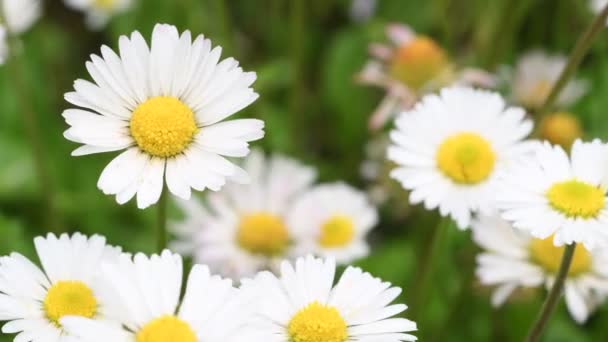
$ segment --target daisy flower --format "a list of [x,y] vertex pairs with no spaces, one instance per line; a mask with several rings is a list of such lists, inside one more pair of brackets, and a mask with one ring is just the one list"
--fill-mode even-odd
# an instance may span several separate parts
[[242,166],[251,175],[251,181],[248,185],[234,184],[227,185],[222,192],[208,194],[205,206],[195,200],[178,202],[186,216],[185,221],[172,224],[172,229],[178,237],[178,241],[173,244],[173,248],[186,254],[193,255],[196,261],[210,266],[213,271],[237,279],[243,276],[250,276],[259,270],[271,268],[289,255],[291,248],[291,229],[287,224],[287,214],[292,203],[297,196],[309,188],[316,176],[315,170],[287,157],[277,154],[267,158],[261,150],[253,150]]
[[102,29],[108,22],[111,16],[122,13],[129,9],[134,1],[132,0],[64,0],[67,6],[69,7],[86,13],[86,23],[90,28],[95,30]]
[[333,257],[340,263],[347,263],[367,255],[370,250],[365,240],[367,233],[374,227],[378,220],[376,208],[372,206],[365,194],[343,183],[318,185],[298,198],[289,214],[288,224],[293,232],[296,254],[303,255],[311,253],[324,257]]
[[247,119],[222,121],[253,102],[258,96],[250,87],[256,77],[255,73],[244,72],[232,57],[219,62],[221,47],[211,48],[211,42],[200,35],[192,43],[190,31],[186,31],[180,36],[176,28],[169,25],[157,25],[154,29],[150,49],[139,32],[119,38],[120,56],[104,45],[101,49],[102,58],[93,54],[87,68],[95,83],[78,79],[74,85],[75,91],[64,95],[67,101],[78,107],[64,111],[63,115],[70,127],[64,134],[67,139],[84,145],[73,152],[75,156],[112,151],[125,150],[104,169],[97,185],[106,194],[115,195],[118,203],[123,204],[137,195],[138,208],[145,208],[157,202],[160,197],[165,181],[169,192],[188,200],[192,189],[201,191],[205,189],[218,190],[225,184],[227,178],[239,181],[247,181],[244,171],[223,157],[243,157],[249,153],[248,142],[262,138],[264,124],[261,120]]
[[512,165],[501,178],[499,189],[496,193],[499,207],[502,211],[503,218],[513,223],[513,227],[530,232],[536,238],[545,239],[554,235],[554,243],[558,246],[575,243],[583,243],[589,251],[599,246],[608,246],[608,233],[606,229],[608,222],[608,203],[606,199],[608,166],[608,147],[598,140],[588,143],[577,140],[572,146],[570,158],[561,146],[553,146],[547,142],[538,146],[536,153],[524,162]]
[[1,18],[0,23],[5,26],[9,34],[14,35],[22,34],[30,28],[36,21],[40,17],[42,8],[42,2],[39,0],[0,0],[0,10]]
[[281,266],[281,276],[278,278],[270,272],[262,272],[253,280],[244,281],[243,290],[252,292],[260,299],[256,306],[257,314],[250,327],[256,331],[258,341],[279,342],[325,342],[370,341],[394,342],[401,341],[415,341],[416,337],[408,333],[416,330],[416,324],[408,319],[393,317],[406,310],[407,306],[403,304],[390,304],[401,293],[401,289],[379,279],[354,267],[348,267],[334,286],[335,266],[333,259],[323,260],[309,257],[297,259],[294,267],[286,260]]
[[495,78],[486,72],[476,69],[464,69],[460,71],[456,71],[445,50],[429,37],[417,34],[407,26],[399,24],[387,25],[386,32],[391,44],[371,44],[369,49],[372,57],[357,76],[358,81],[365,84],[384,88],[387,94],[371,117],[369,124],[371,129],[376,130],[383,127],[386,122],[397,112],[411,108],[416,101],[419,95],[437,90],[449,84],[468,84],[486,87],[493,87]]
[[539,129],[540,137],[555,145],[559,145],[568,151],[576,139],[583,137],[583,129],[580,120],[573,114],[566,112],[556,112],[543,117],[539,125]]
[[158,341],[211,342],[251,341],[242,330],[249,314],[248,303],[238,290],[233,287],[230,280],[211,275],[207,266],[196,265],[191,269],[181,301],[182,283],[182,261],[180,256],[165,250],[162,254],[149,257],[139,253],[133,257],[124,253],[116,264],[103,264],[102,270],[106,283],[108,308],[113,314],[117,322],[110,324],[96,321],[81,317],[67,317],[61,320],[67,330],[81,341],[90,342],[153,342]]
[[468,228],[473,212],[489,213],[495,209],[494,200],[496,194],[497,176],[506,165],[528,152],[530,143],[522,141],[532,131],[532,122],[525,119],[525,112],[522,108],[507,107],[501,96],[495,93],[467,88],[452,87],[444,89],[437,95],[427,95],[413,110],[403,113],[396,121],[396,129],[391,132],[392,145],[388,150],[388,158],[397,163],[397,168],[392,171],[391,176],[400,182],[404,188],[411,191],[410,202],[414,204],[423,202],[427,210],[438,208],[442,216],[451,216],[461,229]]
[[[512,93],[513,101],[529,109],[536,110],[542,106],[556,81],[557,81],[567,62],[567,57],[562,55],[549,55],[540,51],[532,51],[522,56],[519,60],[517,64],[514,77],[512,81]],[[569,106],[575,102],[586,93],[587,87],[585,82],[578,80],[573,80],[566,85],[556,100],[555,105],[562,108]]]
[[[482,216],[472,223],[473,237],[475,242],[486,251],[477,257],[477,274],[483,284],[497,286],[492,299],[493,306],[501,306],[518,287],[534,287],[545,286],[550,290],[560,266],[561,258],[565,248],[555,246],[551,237],[543,239],[532,238],[529,234],[516,230],[506,221],[497,216]],[[608,255],[604,252],[590,252],[582,246],[578,246],[575,251],[570,269],[565,282],[565,297],[568,310],[573,318],[579,323],[584,323],[592,312],[604,301],[608,288]]]
[[41,341],[66,342],[71,340],[60,320],[66,316],[80,316],[96,320],[107,320],[107,303],[101,295],[102,288],[99,284],[99,268],[102,263],[118,260],[121,250],[107,245],[104,237],[95,235],[89,238],[77,233],[70,236],[63,234],[58,238],[53,234],[33,239],[42,266],[42,270],[22,255],[15,253],[0,258],[0,320],[9,321],[2,327],[2,332],[7,334],[18,333],[14,341]]

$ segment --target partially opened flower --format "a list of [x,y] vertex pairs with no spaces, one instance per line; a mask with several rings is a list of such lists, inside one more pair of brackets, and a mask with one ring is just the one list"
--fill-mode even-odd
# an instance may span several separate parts
[[532,122],[525,119],[524,109],[513,107],[507,107],[501,96],[493,92],[464,88],[454,87],[444,89],[437,95],[428,95],[411,111],[403,113],[396,121],[396,129],[390,133],[393,144],[388,150],[388,157],[399,165],[390,174],[402,184],[405,189],[411,190],[410,201],[414,204],[423,202],[427,210],[438,208],[441,215],[452,217],[461,229],[468,227],[473,212],[489,213],[494,210],[498,174],[508,165],[521,157],[530,150],[532,143],[523,141],[532,129]]
[[335,264],[333,260],[316,259],[310,256],[296,260],[295,269],[288,261],[282,264],[280,278],[268,272],[262,272],[253,280],[245,281],[243,289],[255,293],[260,301],[256,304],[257,318],[250,323],[250,328],[256,332],[257,341],[290,342],[325,342],[370,341],[395,342],[400,341],[415,341],[416,337],[409,333],[416,330],[416,323],[406,319],[393,317],[408,309],[405,304],[391,304],[402,290],[354,267],[348,267],[334,286]]
[[334,183],[316,186],[298,198],[290,212],[288,222],[294,237],[296,254],[305,255],[310,253],[324,257],[333,257],[340,263],[349,263],[368,254],[369,248],[365,239],[370,230],[377,224],[377,209],[372,206],[365,194],[343,183]]
[[548,142],[539,146],[536,153],[524,162],[515,164],[505,171],[496,194],[503,218],[512,222],[514,227],[530,232],[536,238],[544,239],[554,236],[553,240],[556,246],[575,243],[583,243],[588,250],[600,247],[608,246],[608,203],[606,199],[606,193],[608,189],[608,146],[598,140],[588,143],[577,140],[572,147],[570,158],[561,146],[553,146]]
[[490,87],[494,86],[494,77],[484,71],[467,68],[457,71],[444,49],[439,46],[434,40],[426,36],[418,35],[407,26],[399,24],[392,24],[387,26],[386,31],[391,44],[373,44],[369,46],[373,59],[366,64],[361,72],[357,75],[357,79],[362,83],[381,87],[385,89],[387,94],[380,105],[372,115],[369,124],[371,129],[375,130],[381,128],[395,114],[401,111],[410,109],[420,95],[437,90],[445,86],[452,84],[472,85]]
[[36,21],[40,17],[42,9],[42,0],[0,0],[0,25],[4,25],[10,35],[16,35],[21,34],[28,30]]
[[52,234],[48,234],[46,238],[38,237],[34,240],[37,252],[42,266],[42,270],[22,255],[15,253],[0,258],[0,320],[9,321],[2,328],[3,333],[17,333],[15,341],[43,341],[66,342],[72,337],[66,332],[61,322],[62,318],[68,316],[78,316],[97,321],[108,321],[108,303],[102,295],[103,287],[100,283],[100,275],[99,270],[103,262],[113,262],[119,259],[120,250],[106,245],[105,238],[96,235],[89,238],[77,233],[71,236],[64,234],[58,238]]
[[[483,216],[472,223],[473,237],[476,242],[485,251],[477,257],[477,274],[481,282],[486,285],[496,286],[492,301],[494,306],[501,306],[518,287],[551,287],[560,266],[561,260],[565,247],[554,246],[552,237],[541,239],[533,238],[526,232],[517,231],[506,221],[497,216]],[[575,251],[569,272],[565,282],[565,297],[568,310],[573,318],[580,323],[585,322],[591,313],[605,300],[608,287],[608,255],[603,251],[590,252],[582,246],[578,246]]]
[[206,266],[195,265],[189,275],[182,299],[182,261],[180,256],[165,250],[162,254],[149,257],[139,254],[134,257],[124,254],[117,263],[104,265],[103,272],[107,290],[104,294],[109,301],[108,310],[112,312],[115,323],[105,323],[81,317],[66,317],[62,321],[67,330],[77,337],[76,341],[91,342],[145,342],[168,341],[191,342],[216,342],[251,341],[243,330],[250,308],[248,303],[238,290],[233,287],[231,281],[211,274]]
[[244,163],[244,169],[251,175],[251,181],[248,185],[234,184],[228,185],[220,192],[207,195],[206,206],[195,200],[178,202],[186,215],[186,219],[171,226],[179,239],[172,245],[176,250],[192,255],[196,261],[210,266],[213,271],[236,279],[243,276],[250,276],[259,270],[273,268],[283,259],[288,258],[292,249],[292,233],[287,221],[287,214],[297,196],[306,191],[316,177],[315,170],[297,161],[278,154],[266,158],[261,150],[253,150]]
[[169,192],[188,200],[192,189],[202,191],[206,189],[219,190],[228,178],[238,181],[247,181],[246,174],[238,167],[223,157],[244,157],[249,153],[248,142],[259,139],[264,135],[262,121],[253,119],[222,121],[253,102],[258,96],[250,87],[256,77],[255,73],[244,72],[232,57],[219,62],[221,48],[212,48],[209,40],[200,35],[192,42],[190,32],[186,31],[180,36],[173,25],[157,25],[154,30],[150,49],[139,32],[119,38],[120,56],[104,45],[101,50],[102,57],[92,55],[86,67],[96,83],[78,79],[74,85],[75,91],[64,95],[67,101],[78,107],[64,111],[63,115],[70,127],[64,134],[67,139],[84,145],[73,152],[75,156],[113,151],[126,150],[107,166],[99,179],[98,186],[105,194],[115,195],[118,203],[125,203],[136,195],[138,207],[145,208],[157,202],[160,197],[165,181]]
[[[536,110],[540,108],[545,101],[556,81],[557,81],[567,62],[566,56],[560,55],[549,55],[541,51],[532,51],[522,56],[519,60],[516,67],[514,78],[512,82],[512,99],[518,104],[532,110]],[[585,82],[578,80],[573,80],[568,82],[555,101],[555,105],[561,108],[568,107],[580,98],[587,91],[587,86]]]
[[88,26],[92,29],[100,29],[104,27],[112,16],[124,12],[130,8],[134,0],[64,0],[67,6],[83,12],[86,14],[86,21]]

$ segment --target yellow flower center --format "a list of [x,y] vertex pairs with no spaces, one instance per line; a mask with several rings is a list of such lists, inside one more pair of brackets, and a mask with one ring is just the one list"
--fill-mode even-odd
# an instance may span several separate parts
[[354,233],[354,226],[352,221],[349,217],[341,215],[336,215],[329,218],[321,227],[321,234],[319,238],[319,242],[321,246],[328,248],[342,247],[348,244],[353,239]]
[[437,166],[445,175],[457,183],[466,184],[475,184],[483,181],[490,175],[494,168],[495,160],[495,154],[489,142],[477,134],[465,132],[454,135],[444,140],[439,147],[436,157]]
[[296,313],[289,323],[287,328],[289,337],[289,342],[343,342],[348,339],[347,326],[337,309],[332,307],[313,302]]
[[132,114],[130,125],[130,132],[140,149],[153,156],[163,158],[167,158],[175,156],[181,153],[189,146],[198,130],[192,110],[177,98],[171,97],[155,97],[149,99],[137,107]]
[[94,7],[104,10],[109,10],[113,8],[116,0],[94,0]]
[[88,318],[92,318],[97,312],[97,302],[91,289],[86,285],[79,281],[58,281],[49,288],[43,303],[44,308],[47,318],[58,326],[61,318],[65,316],[80,316]]
[[420,36],[398,48],[394,56],[390,67],[390,71],[393,76],[408,86],[417,90],[422,88],[429,82],[433,80],[448,68],[448,59],[445,53],[431,38]]
[[558,112],[543,118],[540,124],[540,136],[552,143],[561,146],[568,151],[576,139],[582,137],[583,131],[579,120],[572,114],[564,112]]
[[169,341],[184,342],[196,342],[197,338],[196,335],[187,323],[175,316],[167,315],[155,319],[146,324],[136,335],[136,342],[165,342]]
[[547,199],[552,207],[566,216],[574,218],[582,218],[586,219],[596,217],[604,206],[605,199],[603,190],[581,181],[575,180],[571,180],[553,184],[546,193]]
[[273,256],[281,254],[287,246],[289,242],[289,238],[287,229],[281,218],[275,215],[263,212],[243,216],[239,223],[237,234],[237,242],[242,248],[254,254],[259,254],[267,256]]
[[[555,274],[558,272],[561,262],[562,256],[564,252],[565,248],[564,246],[558,247],[553,244],[553,235],[545,239],[535,239],[531,242],[530,247],[531,257],[533,261],[545,269],[547,272]],[[569,272],[569,276],[575,276],[586,272],[590,270],[592,263],[592,258],[590,253],[583,246],[579,244],[575,250]]]

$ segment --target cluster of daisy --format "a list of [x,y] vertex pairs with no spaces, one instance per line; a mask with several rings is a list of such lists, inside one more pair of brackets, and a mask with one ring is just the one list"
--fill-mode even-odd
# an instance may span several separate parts
[[219,192],[207,194],[205,205],[196,200],[178,202],[186,215],[185,220],[173,223],[172,229],[179,238],[172,246],[175,250],[187,255],[193,255],[195,260],[208,265],[215,271],[234,278],[251,275],[263,269],[277,269],[281,260],[311,254],[335,258],[338,263],[348,263],[369,253],[365,237],[377,222],[377,213],[364,194],[352,187],[340,182],[312,186],[316,175],[315,170],[278,153],[267,158],[261,150],[253,150],[243,163],[243,168],[250,176],[249,184],[228,184]]
[[404,318],[392,317],[407,310],[404,304],[392,304],[402,290],[354,267],[348,267],[335,283],[336,264],[332,259],[322,260],[310,256],[297,259],[294,264],[283,261],[279,277],[265,271],[252,278],[242,280],[240,287],[235,287],[232,281],[213,274],[207,266],[197,264],[185,275],[181,257],[167,250],[158,255],[130,254],[122,252],[120,248],[107,245],[105,238],[96,235],[89,237],[76,233],[72,235],[37,237],[34,242],[41,263],[39,267],[17,252],[0,258],[0,320],[9,321],[1,328],[4,333],[17,334],[14,341],[91,342],[150,342],[171,341],[190,342],[267,341],[288,342],[415,341],[410,332],[416,330],[416,324]]
[[396,121],[396,128],[391,133],[392,144],[388,150],[388,157],[398,165],[390,174],[410,192],[410,203],[423,203],[427,210],[439,209],[440,215],[451,217],[460,229],[473,228],[474,240],[487,251],[478,257],[478,274],[483,284],[498,286],[492,302],[499,306],[518,286],[533,287],[543,284],[551,285],[559,268],[565,245],[579,243],[566,284],[566,300],[572,316],[579,322],[585,321],[589,313],[608,296],[608,270],[605,265],[608,236],[605,227],[608,222],[608,204],[605,199],[608,188],[608,145],[598,140],[590,142],[575,141],[569,153],[559,145],[527,139],[533,128],[532,120],[526,119],[524,108],[508,106],[499,94],[489,91],[458,87],[443,88],[437,95],[427,95],[410,111],[402,113]]

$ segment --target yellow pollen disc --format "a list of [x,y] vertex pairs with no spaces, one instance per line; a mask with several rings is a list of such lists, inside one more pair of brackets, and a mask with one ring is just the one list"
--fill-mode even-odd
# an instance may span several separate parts
[[582,218],[586,219],[596,217],[604,206],[605,200],[604,191],[587,183],[576,180],[571,180],[553,184],[545,194],[551,206],[556,210],[569,217],[576,218]]
[[163,158],[167,158],[175,156],[181,153],[189,146],[198,130],[192,110],[178,99],[173,97],[155,97],[149,99],[137,107],[132,114],[130,125],[130,132],[140,149],[153,156]]
[[353,239],[354,233],[354,226],[352,221],[349,217],[341,215],[335,215],[328,219],[321,227],[321,234],[319,238],[319,242],[321,246],[328,248],[342,247],[348,244]]
[[267,256],[274,256],[282,253],[289,243],[289,238],[287,229],[282,219],[272,214],[260,212],[243,216],[239,223],[237,234],[237,242],[242,248],[254,254],[259,254]]
[[97,312],[97,302],[91,289],[86,285],[79,281],[58,281],[49,288],[43,303],[45,312],[48,319],[57,325],[60,325],[59,320],[65,316],[80,316],[88,318],[92,318]]
[[413,89],[419,89],[442,73],[449,66],[448,59],[444,51],[431,38],[420,36],[398,48],[393,57],[390,69],[392,75]]
[[155,319],[146,324],[136,335],[136,342],[166,342],[170,341],[181,342],[196,342],[197,338],[196,335],[187,323],[175,316],[167,315]]
[[[533,261],[545,269],[547,272],[555,274],[558,272],[561,263],[561,259],[565,249],[565,246],[558,247],[554,245],[553,241],[554,237],[552,236],[545,239],[535,239],[531,242],[530,247],[531,257]],[[592,263],[592,258],[590,253],[585,249],[583,245],[580,244],[576,247],[569,271],[569,276],[575,276],[586,272],[590,270]]]
[[540,134],[541,138],[545,139],[554,144],[561,146],[568,151],[576,139],[582,137],[583,131],[579,120],[572,114],[564,112],[558,112],[543,118],[540,124]]
[[94,0],[94,7],[104,10],[109,10],[113,8],[116,0]]
[[337,309],[332,307],[313,302],[295,314],[289,323],[287,328],[290,342],[343,342],[348,339],[347,326]]
[[436,156],[437,167],[448,177],[456,183],[467,184],[475,184],[483,181],[493,172],[495,161],[495,154],[489,142],[477,134],[465,132],[451,136],[444,140],[439,147]]

